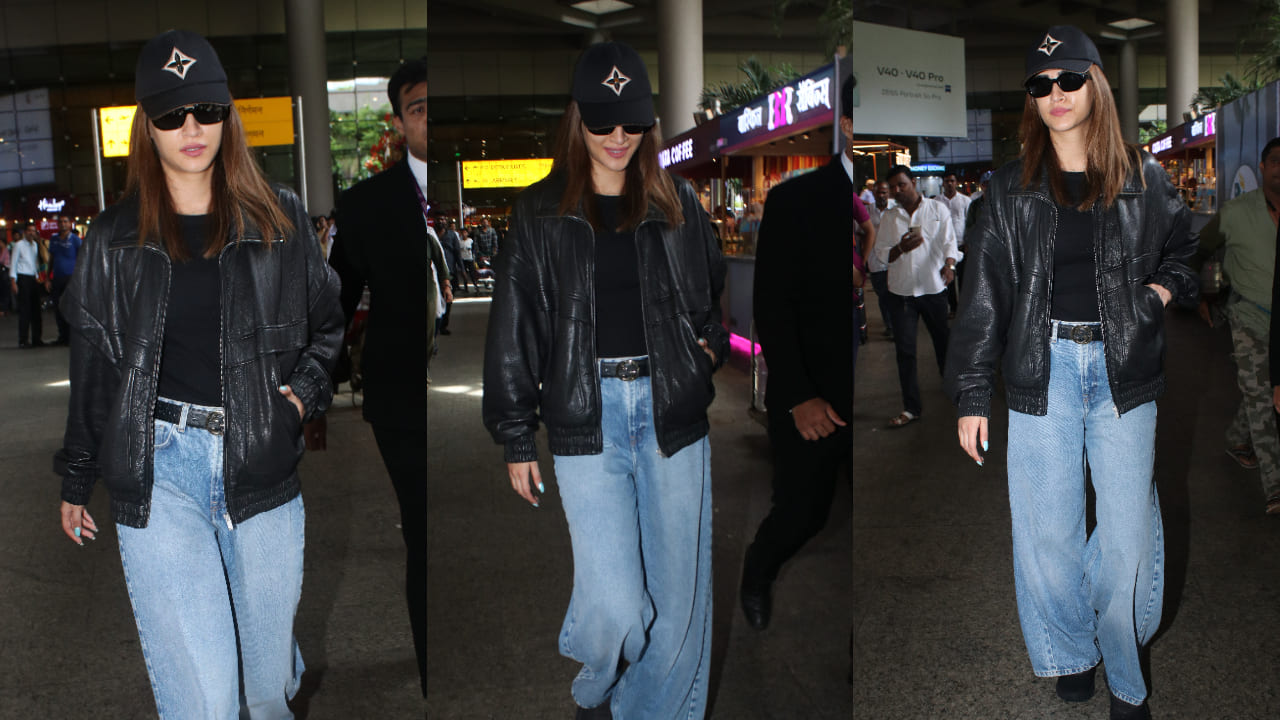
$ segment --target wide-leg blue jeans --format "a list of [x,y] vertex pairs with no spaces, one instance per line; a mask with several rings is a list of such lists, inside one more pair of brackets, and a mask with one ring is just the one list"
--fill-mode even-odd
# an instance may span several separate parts
[[295,693],[304,668],[292,631],[302,583],[305,515],[301,497],[232,527],[224,501],[222,436],[158,419],[155,423],[154,480],[149,521],[145,529],[117,526],[125,577],[159,714],[162,719],[237,720],[243,704],[252,720],[280,720],[294,717],[285,701]]
[[555,456],[556,476],[569,527],[574,557],[574,588],[560,636],[560,653],[584,664],[571,689],[581,707],[594,707],[609,701],[614,720],[700,720],[706,711],[712,625],[710,446],[706,437],[666,458],[659,451],[654,430],[650,378],[644,377],[629,381],[609,377],[601,382],[604,442],[602,455]]
[[[1157,405],[1153,401],[1119,415],[1111,397],[1102,341],[1083,344],[1055,337],[1050,343],[1048,414],[1042,417],[1010,411],[1008,465],[1017,602],[1024,638],[1035,674],[1044,678],[1083,672],[1103,661],[1111,692],[1129,704],[1139,704],[1148,696],[1138,654],[1154,633],[1161,620],[1164,579],[1163,532],[1153,473]],[[1086,464],[1096,496],[1096,527],[1086,537]]]

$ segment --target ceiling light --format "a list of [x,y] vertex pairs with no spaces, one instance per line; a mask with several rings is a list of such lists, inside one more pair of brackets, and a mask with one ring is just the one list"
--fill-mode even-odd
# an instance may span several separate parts
[[1151,26],[1155,24],[1155,22],[1135,17],[1124,19],[1111,22],[1107,25],[1124,30],[1131,31]]
[[602,15],[629,9],[634,8],[631,3],[618,0],[582,0],[584,1],[572,3],[570,7],[586,12],[598,15]]

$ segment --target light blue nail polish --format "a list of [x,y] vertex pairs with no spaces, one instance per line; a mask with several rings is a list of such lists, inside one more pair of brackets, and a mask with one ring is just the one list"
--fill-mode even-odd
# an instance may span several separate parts
[[533,505],[534,508],[538,508],[539,506],[540,505],[536,502],[534,502]]
[[284,385],[280,385],[278,389],[280,392],[284,392],[288,390],[288,387]]
[[982,443],[983,450],[986,451],[990,448],[988,448],[988,443],[985,439]]
[[984,465],[984,461],[982,460],[980,460],[976,462],[981,467],[985,466]]
[[537,486],[540,493],[541,492],[545,492],[545,490],[544,486],[542,482],[539,482]]
[[81,527],[75,527],[74,530],[74,535],[78,538],[82,537],[81,536],[82,531]]

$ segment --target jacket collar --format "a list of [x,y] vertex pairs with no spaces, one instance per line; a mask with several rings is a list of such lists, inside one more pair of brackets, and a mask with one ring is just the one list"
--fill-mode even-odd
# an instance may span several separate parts
[[[1023,164],[1023,160],[1019,158],[1016,162],[1016,167],[1011,179],[1014,185],[1009,194],[1039,194],[1052,199],[1052,194],[1047,170],[1042,170],[1037,185],[1032,188],[1023,188],[1020,183]],[[1146,157],[1144,153],[1139,153],[1131,170],[1120,192],[1120,196],[1140,196],[1143,192],[1143,173]]]
[[[134,194],[111,208],[115,210],[115,216],[113,220],[113,228],[108,247],[113,248],[138,246],[138,214],[139,202]],[[247,241],[262,241],[262,234],[247,215],[245,220],[245,229],[244,234],[236,237],[234,229],[229,230],[228,245],[240,240]],[[149,238],[144,245],[165,252],[163,245],[157,238]]]

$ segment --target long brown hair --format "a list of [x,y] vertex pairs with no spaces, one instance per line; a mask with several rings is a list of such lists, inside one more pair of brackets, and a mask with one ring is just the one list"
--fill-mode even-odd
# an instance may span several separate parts
[[[1111,88],[1100,67],[1093,65],[1089,71],[1089,81],[1084,84],[1091,97],[1091,113],[1086,127],[1087,160],[1085,190],[1077,208],[1082,211],[1090,210],[1095,199],[1101,199],[1105,207],[1110,207],[1122,189],[1128,176],[1139,163],[1138,149],[1124,141]],[[1035,99],[1027,94],[1020,129],[1022,144],[1022,185],[1028,189],[1038,182],[1042,172],[1047,172],[1053,197],[1060,205],[1069,205],[1071,201],[1048,129],[1038,112]]]
[[[286,237],[294,229],[292,222],[279,206],[275,194],[251,154],[237,109],[233,103],[221,130],[221,146],[213,162],[211,215],[203,258],[213,258],[221,251],[232,231],[239,235],[244,233],[247,221],[257,228],[265,241]],[[126,193],[138,197],[139,244],[144,244],[154,236],[174,260],[187,260],[190,254],[183,239],[180,219],[174,207],[160,158],[149,134],[150,120],[139,106],[132,122]]]
[[[618,230],[634,228],[643,220],[651,203],[660,210],[672,226],[682,225],[685,219],[675,186],[670,176],[659,164],[658,153],[662,143],[659,127],[656,125],[642,136],[638,147],[626,169],[621,205]],[[599,211],[596,205],[589,152],[582,137],[582,121],[577,102],[571,100],[560,124],[556,139],[552,173],[561,173],[566,182],[558,210],[561,215],[571,214],[581,204],[586,218],[593,228],[600,229]]]

